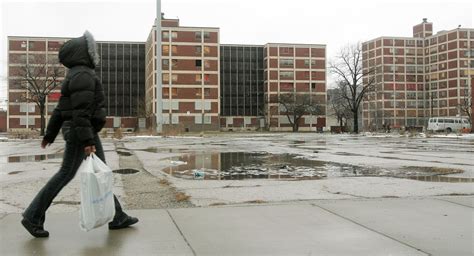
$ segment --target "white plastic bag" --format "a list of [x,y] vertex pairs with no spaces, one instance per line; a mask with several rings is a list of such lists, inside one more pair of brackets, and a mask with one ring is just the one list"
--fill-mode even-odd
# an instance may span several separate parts
[[81,182],[81,199],[80,222],[81,230],[88,231],[106,224],[112,220],[115,214],[115,208],[113,194],[113,181],[112,170],[93,153],[84,160],[78,170],[80,174]]

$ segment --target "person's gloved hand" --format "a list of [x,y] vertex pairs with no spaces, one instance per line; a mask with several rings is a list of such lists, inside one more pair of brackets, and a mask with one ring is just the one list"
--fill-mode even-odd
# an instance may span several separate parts
[[88,156],[92,153],[95,153],[96,151],[95,145],[91,145],[93,146],[86,146],[84,149],[86,156]]
[[41,148],[43,148],[43,149],[47,146],[51,145],[52,144],[47,141],[43,139],[41,143]]

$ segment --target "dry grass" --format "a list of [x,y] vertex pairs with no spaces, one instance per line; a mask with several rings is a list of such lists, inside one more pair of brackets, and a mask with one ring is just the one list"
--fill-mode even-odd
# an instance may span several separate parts
[[113,138],[117,139],[121,139],[123,138],[122,129],[120,128],[116,128],[114,131]]
[[177,192],[175,196],[177,201],[179,202],[188,201],[190,201],[188,200],[192,197],[191,196],[184,194],[186,193],[181,192]]
[[442,175],[450,174],[463,173],[463,170],[459,169],[451,168],[433,167],[419,166],[409,166],[402,168],[404,169],[412,171],[417,171],[433,173],[435,174]]
[[9,133],[9,138],[16,139],[36,139],[40,138],[39,131],[28,129],[24,128],[26,129],[11,129]]
[[162,185],[169,186],[171,183],[166,179],[160,179],[159,183]]
[[107,138],[107,128],[103,128],[100,134],[101,138]]

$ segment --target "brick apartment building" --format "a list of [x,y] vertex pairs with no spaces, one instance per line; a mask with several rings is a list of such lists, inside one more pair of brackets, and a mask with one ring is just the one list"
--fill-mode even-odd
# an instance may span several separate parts
[[413,37],[380,37],[363,43],[363,67],[366,72],[371,71],[370,75],[364,77],[364,83],[374,78],[375,83],[375,91],[369,94],[363,104],[363,124],[365,129],[379,129],[385,124],[389,124],[393,127],[403,127],[426,126],[429,117],[444,116],[466,116],[459,107],[473,91],[474,65],[474,29],[464,28],[459,28],[448,31],[443,31],[433,34],[433,24],[424,18],[423,22],[413,27]]
[[[162,18],[162,71],[161,98],[163,130],[185,131],[256,129],[267,127],[275,131],[283,131],[292,130],[287,118],[280,110],[278,99],[281,94],[291,92],[311,95],[312,100],[321,106],[324,113],[326,102],[326,53],[324,45],[297,44],[236,45],[219,45],[219,28],[205,27],[190,27],[180,26],[179,20]],[[106,96],[107,122],[106,128],[120,127],[132,130],[139,126],[138,118],[144,117],[147,127],[154,129],[156,117],[156,34],[153,26],[146,42],[98,42],[98,50],[102,60],[95,71],[103,83]],[[22,97],[27,91],[20,86],[20,66],[30,63],[40,64],[45,62],[62,70],[59,80],[63,79],[66,69],[58,63],[57,57],[59,48],[69,38],[60,38],[20,37],[14,36],[8,38],[9,45],[8,52],[8,110],[7,129],[26,128],[40,129],[39,111],[34,103],[25,101]],[[314,131],[325,127],[325,113],[317,116],[306,115],[301,120],[300,131]],[[46,113],[51,113],[59,99],[59,86],[48,98]]]
[[[284,93],[309,94],[312,101],[321,106],[323,114],[325,113],[326,105],[326,49],[325,45],[287,44],[277,44],[272,43],[264,45],[265,59],[265,91],[266,111],[267,115],[266,118],[271,130],[276,131],[291,131],[292,127],[287,117],[279,103],[279,96]],[[325,114],[315,116],[311,115],[305,115],[299,120],[300,131],[309,131],[322,130],[326,123],[326,119]]]
[[[133,130],[138,126],[137,117],[141,115],[144,98],[144,74],[145,70],[144,61],[144,43],[130,42],[98,42],[98,51],[102,61],[95,69],[103,85],[106,98],[107,121],[106,128],[119,127]],[[29,65],[42,65],[46,62],[48,68],[56,67],[60,69],[59,83],[63,80],[66,70],[58,61],[58,51],[60,47],[69,38],[35,37],[21,37],[13,36],[8,38],[8,106],[7,129],[29,128],[40,129],[40,116],[39,109],[34,102],[27,102],[25,98],[27,91],[21,83],[23,73],[22,66]],[[57,103],[60,93],[60,85],[48,96],[45,113],[50,114]],[[50,116],[46,115],[46,123]]]
[[[219,29],[206,27],[189,27],[179,26],[179,19],[162,19],[162,109],[163,131],[170,130],[188,131],[219,130],[220,95],[219,76]],[[149,124],[154,122],[156,112],[156,71],[155,62],[156,30],[153,26],[146,43],[146,107],[149,119]]]

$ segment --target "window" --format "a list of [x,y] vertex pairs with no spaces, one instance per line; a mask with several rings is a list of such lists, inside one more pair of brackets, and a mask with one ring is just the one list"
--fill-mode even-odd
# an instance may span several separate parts
[[[162,116],[162,120],[163,124],[169,124],[169,116],[171,116],[167,113],[163,113]],[[164,110],[164,107],[163,108]]]
[[163,31],[162,34],[162,38],[165,39],[169,39],[169,32],[167,31]]
[[165,110],[169,110],[170,108],[170,101],[168,100],[162,100],[162,109]]
[[210,66],[210,61],[208,60],[204,60],[204,66],[206,69],[210,68],[211,64]]
[[172,46],[172,52],[173,54],[177,54],[178,50],[177,46]]
[[209,74],[205,74],[204,77],[204,81],[206,82],[210,82],[210,75]]
[[195,124],[202,124],[202,116],[201,115],[197,115],[196,117],[195,115]]
[[283,47],[279,49],[281,50],[281,52],[285,54],[288,54],[290,51],[288,47]]
[[179,110],[179,101],[175,100],[173,101],[171,101],[171,109],[174,110]]
[[178,37],[178,33],[175,31],[171,33],[172,37],[172,39],[176,39]]
[[34,126],[35,124],[35,118],[33,117],[29,117],[27,118],[26,116],[22,116],[21,118],[20,116],[20,125],[25,125]]
[[207,124],[211,124],[211,116],[204,116],[204,123]]
[[204,46],[204,54],[207,54],[205,55],[210,54],[210,47],[208,46]]
[[195,38],[197,41],[201,41],[201,33],[202,32],[198,31],[196,32],[195,33]]
[[173,82],[177,82],[178,80],[178,75],[177,74],[173,74],[172,76],[172,80]]
[[280,59],[280,66],[293,66],[293,60],[291,59]]
[[316,89],[316,83],[311,83],[311,89],[314,90]]
[[163,79],[162,77],[163,82],[168,82],[169,80],[169,74],[163,74]]
[[195,81],[197,82],[201,82],[202,80],[202,75],[200,74],[196,74],[195,77]]
[[199,68],[203,67],[202,66],[202,60],[195,60],[195,66]]
[[201,54],[202,53],[202,49],[201,46],[196,46],[195,49],[196,54]]
[[293,77],[293,72],[291,71],[281,71],[280,74],[280,78],[283,79],[292,79]]
[[178,95],[178,88],[173,88],[171,89],[172,97],[177,97]]
[[195,101],[195,110],[202,110],[202,102],[200,101]]
[[167,66],[165,67],[169,66],[169,59],[163,59],[162,62],[163,67],[164,67]]
[[161,96],[168,98],[169,96],[169,88],[163,88],[163,94],[162,92],[163,95]]
[[162,53],[165,54],[169,54],[169,45],[163,45],[162,48]]
[[202,102],[204,103],[203,106],[204,110],[211,110],[211,102],[207,101]]
[[210,37],[210,32],[204,32],[204,39],[209,39]]
[[209,88],[204,88],[204,95],[205,97],[209,97],[210,95],[211,89]]
[[178,66],[178,60],[176,59],[172,59],[172,67],[175,68]]
[[34,103],[26,104],[27,103],[22,103],[20,106],[20,112],[24,113],[28,112],[30,113],[34,113],[35,111],[35,107]]
[[179,124],[179,116],[175,115],[172,115],[172,124]]

